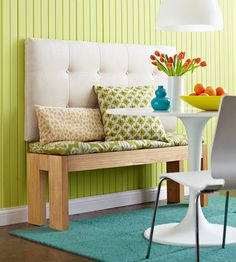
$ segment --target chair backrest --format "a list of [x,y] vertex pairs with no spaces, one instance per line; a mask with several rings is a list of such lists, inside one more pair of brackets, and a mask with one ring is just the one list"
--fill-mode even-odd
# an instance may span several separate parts
[[225,184],[224,189],[227,190],[236,189],[236,96],[225,96],[222,100],[219,113],[218,121],[216,129],[215,134],[212,150],[211,158],[212,172],[212,176],[215,178],[222,178],[225,180]]

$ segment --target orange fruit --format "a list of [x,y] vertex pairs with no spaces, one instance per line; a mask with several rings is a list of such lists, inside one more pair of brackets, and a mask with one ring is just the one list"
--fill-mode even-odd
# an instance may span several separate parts
[[222,96],[226,94],[226,92],[223,87],[217,87],[216,90],[217,96]]
[[210,96],[216,96],[216,94],[217,94],[215,89],[210,86],[208,86],[205,91],[205,93],[206,93]]
[[197,96],[197,94],[196,93],[192,93],[188,96]]
[[201,95],[199,94],[204,93],[205,89],[203,85],[201,83],[197,83],[196,85],[195,83],[194,90],[197,95]]
[[208,96],[210,95],[206,93],[202,93],[198,96]]

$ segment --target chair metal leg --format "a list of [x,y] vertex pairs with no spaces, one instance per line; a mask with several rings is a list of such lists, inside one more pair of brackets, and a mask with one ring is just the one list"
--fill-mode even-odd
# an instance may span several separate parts
[[200,192],[196,195],[195,202],[196,213],[195,224],[195,230],[196,246],[196,261],[199,262],[200,260],[200,255],[199,238],[199,199],[201,195],[201,192]]
[[224,217],[224,224],[223,233],[222,248],[226,248],[225,247],[226,234],[227,224],[228,211],[229,197],[229,191],[227,191],[226,194],[225,208]]
[[150,230],[149,243],[148,248],[146,256],[146,259],[148,259],[150,255],[151,248],[153,236],[155,221],[156,217],[156,213],[158,205],[160,193],[162,183],[164,183],[162,182],[166,180],[169,179],[165,177],[161,179],[158,186],[157,196],[154,209],[152,220],[151,231]]

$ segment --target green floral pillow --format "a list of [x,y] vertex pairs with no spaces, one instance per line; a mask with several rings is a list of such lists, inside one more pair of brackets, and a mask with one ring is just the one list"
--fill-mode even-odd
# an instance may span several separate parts
[[135,108],[150,107],[150,101],[154,94],[154,88],[150,86],[134,87],[107,87],[95,86],[94,88],[96,93],[98,97],[98,101],[102,115],[105,137],[106,141],[123,140],[153,140],[166,141],[166,136],[165,131],[161,122],[158,117],[137,116],[128,116],[110,115],[106,113],[106,109],[119,108]]

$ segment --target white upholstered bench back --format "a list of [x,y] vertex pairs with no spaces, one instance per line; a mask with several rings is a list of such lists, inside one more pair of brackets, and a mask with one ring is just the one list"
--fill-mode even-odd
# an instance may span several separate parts
[[[112,86],[135,86],[153,84],[155,85],[162,84],[167,87],[167,77],[163,74],[157,71],[150,62],[149,55],[156,50],[170,54],[175,54],[175,47],[119,44],[71,41],[40,39],[28,39],[26,42],[26,60],[25,83],[25,141],[32,141],[38,140],[39,136],[38,132],[37,121],[34,109],[35,104],[51,106],[90,107],[97,107],[97,100],[93,89],[93,85]],[[176,121],[171,118],[162,118],[166,131],[173,131],[176,127]]]

